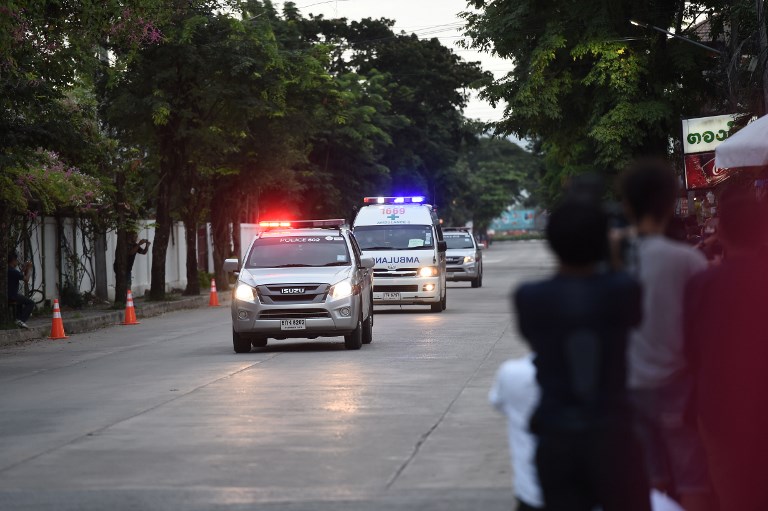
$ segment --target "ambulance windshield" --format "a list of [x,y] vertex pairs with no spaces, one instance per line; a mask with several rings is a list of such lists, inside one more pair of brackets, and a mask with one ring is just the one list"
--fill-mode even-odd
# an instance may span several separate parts
[[370,226],[357,226],[354,231],[355,236],[362,250],[426,250],[434,248],[434,239],[432,226],[406,225],[370,225]]

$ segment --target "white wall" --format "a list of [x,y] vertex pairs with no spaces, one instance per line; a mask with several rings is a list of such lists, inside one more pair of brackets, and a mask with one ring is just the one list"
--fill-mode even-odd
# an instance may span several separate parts
[[[22,246],[16,247],[20,257],[32,261],[35,267],[35,278],[31,288],[40,290],[48,300],[60,297],[60,291],[58,284],[59,278],[56,262],[57,251],[56,220],[50,216],[36,219],[30,234],[31,253],[25,254]],[[176,223],[172,228],[166,259],[166,292],[175,289],[183,289],[186,285],[186,247],[183,223]],[[150,288],[152,256],[151,247],[147,255],[137,255],[133,269],[133,278],[132,291],[135,296],[141,296]],[[110,300],[114,300],[115,286],[115,276],[113,270],[117,233],[111,230],[106,237],[106,258],[108,293]],[[73,231],[74,219],[62,219],[62,228],[63,239],[80,257],[84,252],[81,230]],[[154,220],[141,220],[140,225],[139,239],[145,238],[152,242],[154,237]],[[80,288],[82,292],[91,290],[92,286],[91,278],[87,275],[83,278]],[[66,268],[66,252],[61,249],[62,267]],[[33,299],[40,299],[39,295]]]
[[[187,283],[186,274],[186,247],[183,223],[179,222],[172,227],[166,257],[166,291],[185,288]],[[137,254],[132,271],[132,284],[131,289],[134,296],[142,296],[151,288],[152,244],[146,255]],[[110,301],[115,299],[115,275],[113,269],[117,236],[115,230],[107,233],[106,252],[108,293]],[[140,228],[137,239],[146,239],[153,243],[155,231],[153,225],[155,220],[142,220],[138,223]]]

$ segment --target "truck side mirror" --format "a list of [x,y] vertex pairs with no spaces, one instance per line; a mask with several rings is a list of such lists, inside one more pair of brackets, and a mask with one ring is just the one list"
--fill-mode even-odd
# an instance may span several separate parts
[[438,241],[437,248],[438,246],[438,252],[443,253],[445,253],[447,250],[447,242],[445,241]]
[[238,259],[225,259],[222,269],[226,272],[238,272],[240,267]]

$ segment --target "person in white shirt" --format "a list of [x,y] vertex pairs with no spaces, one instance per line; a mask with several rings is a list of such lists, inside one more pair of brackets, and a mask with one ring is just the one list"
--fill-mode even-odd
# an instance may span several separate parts
[[539,400],[539,390],[535,376],[536,372],[533,362],[533,354],[524,357],[507,361],[498,370],[495,381],[489,395],[489,400],[493,406],[507,417],[509,442],[513,474],[513,486],[518,502],[518,511],[544,510],[544,505],[535,465],[536,439],[529,431],[529,420]]
[[[536,380],[532,354],[505,362],[499,369],[489,395],[490,402],[496,409],[507,417],[509,444],[513,474],[513,486],[518,502],[517,511],[544,511],[545,507],[535,464],[536,438],[529,431],[530,418],[538,402],[540,393]],[[665,495],[655,490],[651,492],[651,507],[653,511],[684,511],[677,503]]]

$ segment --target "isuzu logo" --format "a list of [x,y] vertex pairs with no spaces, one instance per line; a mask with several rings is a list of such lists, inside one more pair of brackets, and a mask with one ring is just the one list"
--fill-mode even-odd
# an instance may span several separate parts
[[281,290],[281,294],[294,295],[300,294],[304,294],[305,290],[305,288],[282,288]]

